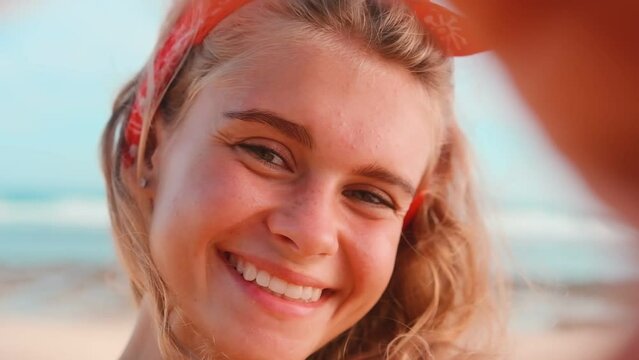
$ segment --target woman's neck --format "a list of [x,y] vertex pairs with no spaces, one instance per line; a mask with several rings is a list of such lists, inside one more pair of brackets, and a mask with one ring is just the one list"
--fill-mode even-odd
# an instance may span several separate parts
[[126,347],[121,355],[120,360],[132,360],[136,359],[149,360],[161,359],[161,355],[158,344],[157,337],[156,326],[154,322],[152,303],[148,296],[144,296],[140,303],[137,320],[132,334]]

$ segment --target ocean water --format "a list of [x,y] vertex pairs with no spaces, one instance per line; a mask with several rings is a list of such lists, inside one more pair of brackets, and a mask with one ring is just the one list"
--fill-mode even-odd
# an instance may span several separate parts
[[98,228],[45,225],[23,225],[0,225],[0,265],[15,267],[42,267],[65,264],[110,265],[117,261],[108,228]]
[[[0,191],[0,300],[0,313],[15,316],[39,316],[56,319],[94,318],[98,316],[134,317],[125,274],[119,265],[109,228],[108,214],[104,193],[99,190],[82,190],[63,188],[40,190]],[[634,233],[612,221],[604,221],[601,215],[585,215],[581,212],[525,204],[507,206],[484,214],[495,240],[495,247],[511,280],[516,284],[510,321],[512,330],[526,332],[543,331],[557,327],[591,323],[620,325],[629,319],[627,307],[615,299],[627,296],[628,284],[639,279],[639,275],[629,243],[636,237]]]
[[111,238],[104,194],[98,190],[80,190],[50,189],[40,190],[5,191],[0,197],[0,265],[11,266],[43,266],[67,264],[105,265],[117,262]]
[[[497,240],[495,245],[509,273],[516,278],[547,284],[578,284],[623,282],[638,278],[629,241],[634,237],[633,233],[617,224],[605,222],[598,218],[563,212],[505,209],[493,216],[489,226]],[[5,194],[0,200],[0,266],[17,267],[38,267],[55,265],[74,264],[103,266],[118,263],[110,233],[107,208],[104,196],[100,191],[84,192],[50,191]]]

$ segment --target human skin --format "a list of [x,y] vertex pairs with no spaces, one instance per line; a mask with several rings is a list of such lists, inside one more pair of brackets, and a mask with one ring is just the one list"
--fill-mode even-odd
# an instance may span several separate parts
[[[527,1],[497,0],[451,0],[464,12],[486,43],[496,51],[524,98],[538,115],[537,119],[559,150],[571,161],[596,193],[632,225],[639,229],[639,90],[639,31],[636,24],[639,13],[639,2],[631,0],[591,1],[570,0],[562,1],[547,0]],[[621,360],[634,358],[639,351],[639,332],[626,350],[615,359]]]
[[[215,76],[202,88],[177,128],[169,129],[156,122],[157,146],[145,175],[150,179],[149,199],[153,204],[149,243],[152,257],[172,295],[171,302],[204,338],[214,339],[215,349],[234,359],[303,359],[361,319],[380,298],[392,274],[404,216],[430,160],[435,120],[425,89],[409,72],[398,66],[344,46],[343,51],[327,50],[316,44],[282,45],[276,51],[256,56],[241,72]],[[289,283],[325,289],[316,303],[278,297],[242,277],[230,264],[229,254],[248,261]],[[308,135],[301,140],[260,120],[254,108],[273,113],[305,129]],[[134,357],[136,351],[149,351],[155,338],[135,332],[125,354]],[[178,331],[181,342],[192,348],[201,345],[189,331]],[[140,332],[149,331],[142,323]],[[144,305],[141,314],[149,313]]]

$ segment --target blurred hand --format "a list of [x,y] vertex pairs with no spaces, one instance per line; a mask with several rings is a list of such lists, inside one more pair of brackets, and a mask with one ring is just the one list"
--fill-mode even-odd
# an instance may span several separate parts
[[[539,0],[531,1],[497,0],[452,0],[470,19],[476,30],[486,43],[495,49],[527,102],[538,115],[538,119],[554,143],[576,166],[594,191],[632,224],[639,229],[639,25],[639,0],[584,1],[580,0]],[[639,352],[639,332],[627,350],[615,359],[624,360],[635,358]]]
[[573,162],[592,188],[630,222],[639,228],[639,25],[639,0],[584,1],[580,0],[546,0],[524,1],[502,0],[452,0],[468,16],[485,42],[495,49],[527,102],[536,113],[541,124],[559,149]]

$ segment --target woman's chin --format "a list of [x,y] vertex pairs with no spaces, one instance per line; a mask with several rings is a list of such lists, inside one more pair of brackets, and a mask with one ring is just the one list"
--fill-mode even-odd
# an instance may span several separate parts
[[297,360],[304,359],[311,355],[317,348],[308,343],[308,337],[303,341],[298,342],[282,334],[267,334],[254,331],[254,329],[247,329],[246,336],[239,338],[211,339],[211,345],[214,349],[211,354],[218,355],[215,359],[220,358],[235,360],[269,360],[273,359],[290,360]]

